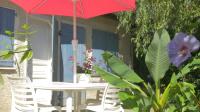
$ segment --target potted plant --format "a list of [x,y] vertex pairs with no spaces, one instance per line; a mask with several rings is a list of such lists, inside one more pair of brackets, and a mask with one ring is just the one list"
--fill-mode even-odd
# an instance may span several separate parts
[[78,66],[77,68],[78,76],[79,74],[78,78],[79,76],[79,82],[89,82],[90,80],[90,75],[91,77],[93,63],[95,60],[95,59],[92,55],[92,49],[87,49],[85,53],[85,61],[84,61],[82,66]]

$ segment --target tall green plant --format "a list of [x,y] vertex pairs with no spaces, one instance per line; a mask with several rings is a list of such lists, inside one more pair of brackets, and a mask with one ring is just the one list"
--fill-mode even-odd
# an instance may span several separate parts
[[[9,47],[4,47],[7,48],[7,49],[0,51],[0,58],[4,59],[6,59],[4,60],[13,58],[15,61],[15,63],[17,67],[19,75],[20,77],[20,63],[24,62],[26,60],[30,60],[32,58],[33,54],[32,49],[30,45],[23,45],[15,44],[9,45],[5,43],[0,43],[5,46],[11,46]],[[14,32],[12,32],[7,30],[6,29],[5,34],[9,36],[10,39],[14,41],[15,39],[19,39],[23,41],[29,41],[28,39],[30,35],[31,35],[35,32],[31,32],[30,30],[30,26],[27,24],[23,24],[22,27],[21,27],[23,31],[19,32],[18,31]],[[4,84],[3,83],[3,79],[1,75],[0,76],[0,85]],[[16,58],[15,54],[21,54],[20,60],[17,59],[19,58]],[[11,49],[9,48],[13,47],[13,49]]]
[[160,98],[160,81],[164,76],[169,67],[170,64],[169,61],[167,49],[167,46],[170,40],[170,38],[167,32],[168,31],[163,30],[160,36],[159,35],[157,31],[154,35],[154,36],[153,40],[150,45],[148,51],[146,55],[145,61],[148,69],[149,69],[150,74],[154,80],[156,88],[156,97],[158,101]]
[[108,72],[102,69],[97,66],[94,67],[97,73],[104,79],[108,82],[117,87],[122,88],[126,91],[119,92],[119,96],[122,101],[124,105],[124,108],[128,108],[133,110],[133,112],[148,112],[152,111],[157,112],[169,112],[180,111],[184,112],[189,111],[198,111],[200,104],[198,107],[198,102],[196,98],[194,88],[195,88],[192,84],[184,82],[179,81],[178,76],[180,76],[175,73],[174,72],[169,83],[166,88],[161,89],[161,80],[164,76],[169,67],[169,60],[167,50],[167,46],[169,42],[170,38],[166,30],[162,30],[162,33],[157,32],[154,34],[154,38],[148,49],[146,57],[146,63],[152,78],[155,80],[153,85],[143,80],[138,75],[119,59],[115,56],[109,52],[104,52],[103,57],[106,62],[112,70],[112,72]]

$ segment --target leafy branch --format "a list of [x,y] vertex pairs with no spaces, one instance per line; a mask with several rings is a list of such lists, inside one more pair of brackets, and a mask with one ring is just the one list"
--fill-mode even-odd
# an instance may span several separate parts
[[[17,66],[17,69],[20,77],[21,70],[20,69],[20,63],[24,62],[26,60],[30,60],[32,58],[33,54],[32,49],[30,45],[24,45],[12,44],[9,46],[14,46],[12,47],[16,49],[10,50],[6,49],[1,51],[0,54],[0,58],[5,59],[5,60],[14,57],[16,66]],[[16,35],[22,36],[19,38],[25,38],[23,39],[28,41],[28,37],[34,33],[36,32],[31,32],[30,30],[30,26],[28,24],[24,24],[20,27],[25,31],[21,32],[14,32],[7,30],[5,32],[6,36],[7,34],[11,40],[17,39],[17,38],[13,37],[13,35],[17,36]],[[22,54],[22,56],[20,57],[20,61],[19,63],[18,59],[15,54]],[[0,84],[1,83],[4,81],[0,80]],[[0,74],[0,79],[2,79],[1,75]],[[3,46],[6,46],[4,43]]]

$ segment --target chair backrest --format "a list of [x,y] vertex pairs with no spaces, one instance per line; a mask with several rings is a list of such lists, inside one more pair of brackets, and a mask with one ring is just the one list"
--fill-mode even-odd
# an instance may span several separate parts
[[20,111],[24,112],[28,112],[32,111],[33,112],[37,112],[37,106],[38,106],[35,100],[35,92],[33,88],[31,87],[30,83],[30,79],[26,77],[8,77],[9,80],[11,85],[12,99],[12,106],[11,111],[13,112]]
[[35,100],[35,95],[34,90],[31,86],[30,88],[30,85],[24,84],[15,84],[17,85],[13,85],[12,90],[14,106],[17,110],[19,110],[23,112],[31,111],[35,111],[33,112],[37,111],[37,104]]
[[29,83],[31,82],[30,78],[26,77],[17,77],[9,76],[8,78],[9,82],[11,85],[11,86],[16,84],[20,84]]
[[32,78],[34,79],[36,79],[39,80],[37,79],[42,80],[47,80],[48,76],[50,72],[50,66],[48,65],[52,65],[50,63],[50,61],[46,60],[33,59],[32,62],[33,66],[32,70],[33,68],[33,73]]
[[121,110],[122,108],[120,104],[121,103],[119,98],[118,97],[118,93],[120,90],[120,89],[113,86],[109,84],[108,84],[105,89],[103,93],[102,99],[102,103],[101,101],[103,108],[104,111],[109,110],[119,110],[115,112],[120,112],[123,110]]

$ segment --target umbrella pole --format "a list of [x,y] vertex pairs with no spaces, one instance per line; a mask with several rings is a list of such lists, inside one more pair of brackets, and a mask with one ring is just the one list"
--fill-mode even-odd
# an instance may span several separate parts
[[73,38],[72,42],[73,52],[73,61],[74,59],[73,64],[73,82],[76,83],[77,83],[77,64],[76,66],[77,62],[77,47],[78,43],[77,36],[77,29],[76,14],[76,0],[73,0]]
[[52,58],[51,62],[52,60],[51,65],[52,69],[51,67],[52,70],[52,80],[55,80],[53,79],[54,75],[54,65],[55,67],[54,62],[54,37],[55,23],[55,16],[52,16],[51,30],[52,39],[51,37],[52,41],[52,51],[51,52]]
[[[73,38],[72,42],[73,50],[73,59],[74,57],[73,61],[74,59],[73,64],[73,82],[76,83],[77,83],[77,64],[76,66],[77,62],[77,47],[78,43],[77,36],[77,28],[76,13],[76,0],[73,0]],[[76,92],[73,94],[75,95],[74,104],[77,104],[78,102],[78,93]],[[75,106],[74,109],[75,112],[79,112],[78,106]]]

